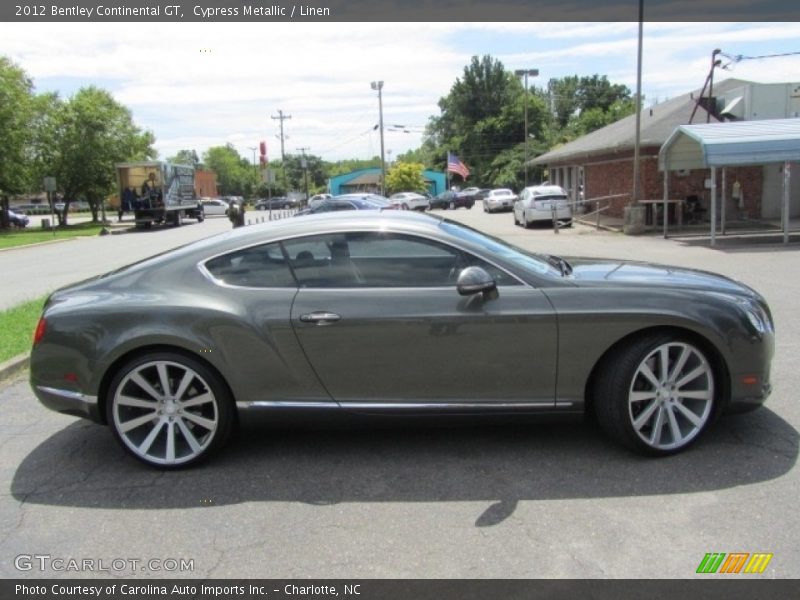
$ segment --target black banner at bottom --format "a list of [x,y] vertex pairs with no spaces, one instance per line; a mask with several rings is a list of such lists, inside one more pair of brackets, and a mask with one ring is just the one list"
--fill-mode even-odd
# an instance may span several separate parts
[[685,580],[463,580],[419,579],[412,580],[390,579],[316,579],[208,580],[168,579],[152,580],[76,579],[0,580],[0,596],[3,600],[33,598],[40,600],[67,600],[93,598],[104,600],[147,600],[158,598],[203,600],[226,599],[259,600],[269,599],[290,600],[314,600],[334,598],[347,598],[353,600],[441,600],[451,598],[461,600],[563,599],[590,598],[594,600],[636,598],[651,600],[670,599],[738,600],[800,598],[800,580],[778,580],[717,578]]

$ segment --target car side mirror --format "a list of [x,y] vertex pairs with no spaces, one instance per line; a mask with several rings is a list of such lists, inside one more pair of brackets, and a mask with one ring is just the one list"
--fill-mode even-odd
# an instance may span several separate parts
[[486,270],[477,266],[469,266],[462,270],[457,279],[457,290],[460,295],[465,296],[483,293],[485,299],[496,299],[498,295],[496,282]]

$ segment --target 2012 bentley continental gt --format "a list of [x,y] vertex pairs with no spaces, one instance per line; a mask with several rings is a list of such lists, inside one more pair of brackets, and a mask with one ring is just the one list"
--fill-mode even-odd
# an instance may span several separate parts
[[31,384],[40,401],[50,409],[107,423],[124,449],[146,464],[168,469],[196,463],[221,447],[239,421],[254,415],[352,415],[382,417],[471,416],[502,414],[513,419],[534,415],[591,413],[609,435],[633,450],[658,456],[687,449],[722,412],[744,411],[761,406],[768,394],[775,333],[769,308],[760,294],[733,280],[707,272],[619,260],[571,259],[533,254],[446,219],[408,212],[353,211],[254,225],[197,242],[54,293],[46,303],[36,331],[31,358]]

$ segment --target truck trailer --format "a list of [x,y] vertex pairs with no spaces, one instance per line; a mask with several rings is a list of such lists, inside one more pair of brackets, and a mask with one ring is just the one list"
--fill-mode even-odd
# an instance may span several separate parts
[[154,223],[180,226],[186,217],[202,222],[204,218],[203,206],[195,195],[194,180],[194,169],[191,165],[175,164],[158,161],[143,161],[117,164],[117,175],[121,208],[122,212],[134,212],[136,228],[150,228]]

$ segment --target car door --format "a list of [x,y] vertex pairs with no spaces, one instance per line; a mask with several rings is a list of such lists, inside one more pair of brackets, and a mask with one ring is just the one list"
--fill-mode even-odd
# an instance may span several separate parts
[[[555,312],[542,292],[523,283],[506,272],[456,248],[421,237],[384,233],[352,233],[303,237],[283,242],[300,287],[291,310],[291,321],[304,352],[323,385],[339,403],[399,405],[465,403],[527,403],[533,406],[550,406],[554,403],[557,341]],[[461,268],[475,264],[488,270],[498,283],[499,298],[491,300],[480,295],[460,296],[454,283]]]

